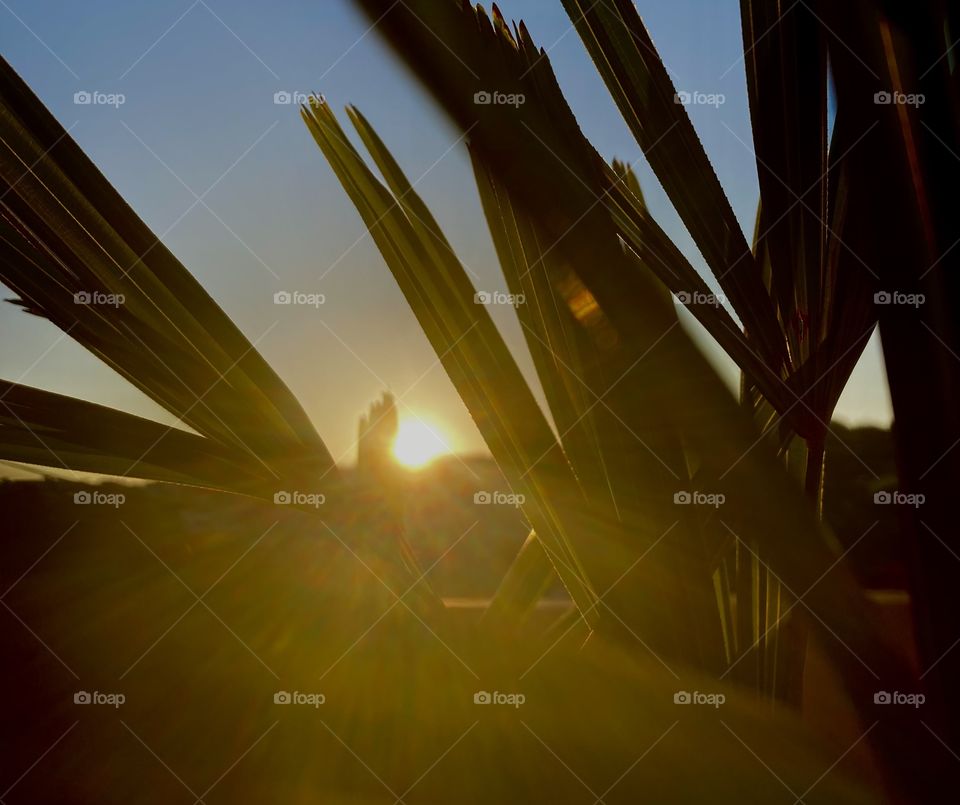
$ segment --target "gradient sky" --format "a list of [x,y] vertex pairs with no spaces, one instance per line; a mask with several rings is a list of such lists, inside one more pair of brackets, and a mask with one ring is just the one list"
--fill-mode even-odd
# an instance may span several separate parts
[[[322,92],[337,110],[352,102],[370,119],[437,216],[462,260],[489,290],[506,289],[485,224],[465,149],[454,131],[347,0],[231,0],[157,0],[153,2],[1,0],[0,50],[143,219],[206,287],[292,388],[336,457],[352,463],[357,415],[386,387],[402,397],[401,417],[413,410],[445,431],[457,451],[481,451],[484,445],[356,213],[292,106],[275,105],[274,92]],[[737,0],[639,0],[638,5],[678,88],[725,94],[721,108],[692,107],[692,119],[745,231],[751,233],[758,196],[756,163],[744,144],[750,137]],[[702,259],[646,164],[557,0],[503,0],[500,5],[507,18],[522,18],[549,56],[581,126],[602,154],[635,163],[647,200],[656,218],[697,268],[706,274]],[[0,377],[85,398],[171,423],[162,410],[49,324],[6,304],[0,308]],[[889,424],[891,411],[876,337],[840,402],[836,418],[848,424]],[[494,307],[495,318],[530,378],[534,373],[512,310]],[[271,303],[278,289],[325,294],[323,308],[278,308]],[[75,91],[124,93],[121,107],[74,105]],[[732,384],[737,372],[705,339],[702,344]]]

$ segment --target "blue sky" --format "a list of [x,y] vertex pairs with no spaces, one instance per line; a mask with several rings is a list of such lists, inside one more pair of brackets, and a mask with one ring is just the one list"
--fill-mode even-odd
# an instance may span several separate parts
[[[350,203],[303,126],[295,107],[274,104],[275,92],[322,92],[337,110],[352,102],[371,120],[434,211],[462,259],[491,291],[505,287],[482,216],[468,160],[455,132],[347,0],[253,2],[249,0],[158,0],[154,2],[5,0],[0,6],[0,50],[140,215],[205,286],[291,386],[335,455],[351,462],[357,415],[385,386],[404,397],[400,415],[413,411],[441,427],[457,450],[483,450],[481,440]],[[750,141],[737,0],[639,0],[638,6],[678,87],[726,95],[721,108],[692,107],[692,118],[745,231],[751,232],[758,195],[755,161],[739,140]],[[700,270],[704,263],[638,150],[557,0],[503,0],[504,16],[524,19],[535,38],[546,49],[583,130],[605,156],[634,161],[654,216]],[[168,422],[169,416],[52,326],[8,305],[0,306],[0,377],[89,399]],[[876,341],[872,342],[841,402],[836,417],[846,423],[889,423],[890,406]],[[327,301],[321,309],[285,308],[281,317],[271,300],[278,289],[322,293]],[[530,377],[534,376],[513,314],[505,307],[494,314]],[[119,107],[74,104],[76,91],[122,93],[126,101]],[[705,340],[703,345],[732,383],[734,371]]]

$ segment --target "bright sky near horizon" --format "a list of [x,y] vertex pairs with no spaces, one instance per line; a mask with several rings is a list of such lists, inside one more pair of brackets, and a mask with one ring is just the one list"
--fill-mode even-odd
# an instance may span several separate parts
[[[349,1],[158,0],[154,2],[5,0],[0,5],[0,50],[147,224],[195,275],[293,389],[338,461],[354,461],[357,416],[386,387],[399,396],[401,417],[412,410],[450,435],[454,450],[480,452],[484,445],[356,213],[292,106],[279,93],[322,92],[337,110],[352,102],[371,120],[440,221],[463,262],[493,291],[506,289],[485,225],[465,148],[452,128]],[[758,194],[742,61],[739,4],[734,0],[638,0],[638,5],[678,88],[725,95],[723,106],[691,106],[694,123],[745,232],[752,232]],[[558,0],[504,0],[499,4],[506,18],[522,18],[551,61],[581,126],[602,154],[634,163],[656,220],[704,274],[703,260],[642,157]],[[48,323],[5,303],[0,308],[0,376],[171,422],[162,410]],[[876,336],[840,402],[836,418],[848,424],[889,424],[891,410]],[[535,376],[513,313],[506,305],[492,311],[529,378]],[[272,301],[279,290],[324,295],[324,305],[277,308]],[[123,94],[123,105],[75,104],[76,92]],[[704,347],[733,384],[734,367],[704,340]]]

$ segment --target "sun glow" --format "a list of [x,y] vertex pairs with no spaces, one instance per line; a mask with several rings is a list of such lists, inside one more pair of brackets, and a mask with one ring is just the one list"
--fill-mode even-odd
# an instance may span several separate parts
[[439,456],[451,453],[449,441],[435,425],[418,419],[404,419],[400,423],[393,447],[393,456],[401,465],[413,469],[421,467]]

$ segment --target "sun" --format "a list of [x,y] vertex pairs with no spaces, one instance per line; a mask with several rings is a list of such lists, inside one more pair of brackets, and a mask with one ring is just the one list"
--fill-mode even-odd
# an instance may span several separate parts
[[403,466],[413,469],[422,467],[435,458],[452,452],[450,447],[442,432],[434,425],[420,419],[405,419],[400,422],[392,450],[394,458]]

